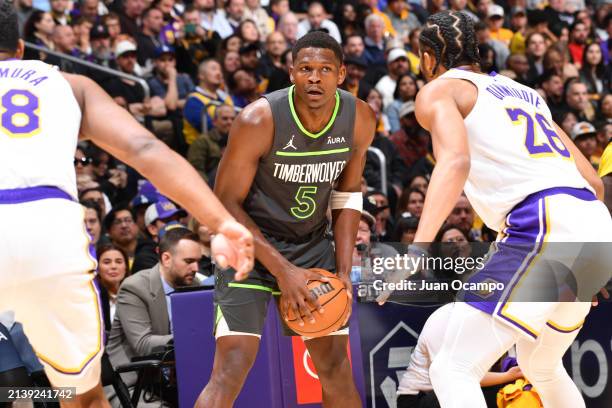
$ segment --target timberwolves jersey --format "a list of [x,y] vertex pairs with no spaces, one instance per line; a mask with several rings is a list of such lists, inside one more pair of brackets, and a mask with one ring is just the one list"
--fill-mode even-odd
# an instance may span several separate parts
[[545,102],[536,91],[499,74],[486,75],[452,68],[439,78],[458,78],[472,82],[478,89],[478,98],[472,110],[464,120],[467,132],[471,161],[471,168],[465,187],[465,193],[474,208],[489,228],[499,231],[504,226],[504,219],[511,209],[532,193],[555,187],[591,188],[579,172],[571,155],[554,129],[551,113]]
[[52,186],[60,188],[75,198],[77,194],[73,161],[81,120],[81,112],[70,86],[57,69],[40,61],[5,60],[0,63],[0,189],[10,189],[39,186]]
[[346,165],[351,155],[355,115],[355,100],[352,95],[342,90],[337,90],[335,108],[328,124],[317,135],[307,131],[300,122],[293,104],[294,86],[265,95],[270,105],[274,123],[274,135],[272,147],[267,156],[262,158],[244,206],[246,211],[264,233],[281,239],[294,240],[301,240],[315,232],[324,230],[327,223],[326,214],[332,187]]

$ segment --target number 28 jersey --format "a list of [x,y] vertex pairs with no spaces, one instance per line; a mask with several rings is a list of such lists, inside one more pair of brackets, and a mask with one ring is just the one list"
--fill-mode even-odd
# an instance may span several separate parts
[[[464,191],[473,207],[489,228],[498,231],[504,227],[505,218],[512,208],[531,194],[546,189],[556,187],[591,188],[579,172],[573,157],[555,130],[550,110],[541,96],[535,90],[499,74],[486,75],[458,69],[451,69],[438,78],[457,78],[472,82],[478,89],[478,98],[472,110],[465,118],[471,162],[471,167]],[[447,129],[451,134],[454,129]]]
[[75,173],[73,162],[81,121],[81,112],[70,85],[55,67],[36,60],[0,60],[0,189],[10,189],[40,186],[52,186],[60,188],[72,196],[77,197]]

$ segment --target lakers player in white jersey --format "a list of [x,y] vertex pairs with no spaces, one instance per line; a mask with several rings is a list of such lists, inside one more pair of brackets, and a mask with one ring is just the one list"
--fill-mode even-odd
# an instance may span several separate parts
[[[500,232],[503,242],[533,245],[536,250],[516,264],[515,273],[508,276],[492,273],[490,266],[505,260],[494,253],[480,272],[492,281],[504,283],[506,290],[497,294],[496,301],[489,301],[491,293],[482,293],[483,298],[459,303],[454,306],[441,350],[430,367],[431,382],[442,407],[480,408],[486,406],[479,384],[480,379],[504,352],[516,343],[519,364],[524,374],[534,384],[546,408],[584,407],[583,399],[561,363],[562,356],[575,338],[590,307],[590,302],[513,302],[513,296],[536,256],[547,242],[612,242],[612,220],[603,202],[603,186],[592,167],[567,136],[553,121],[548,107],[536,91],[501,75],[480,73],[476,38],[470,19],[463,13],[446,11],[430,16],[420,35],[421,71],[429,82],[417,95],[416,114],[419,123],[431,133],[436,164],[429,186],[424,208],[414,242],[431,243],[463,189],[473,206],[488,227]],[[388,294],[384,293],[379,299],[382,303]]]
[[254,250],[252,235],[227,212],[191,166],[141,126],[94,82],[84,77],[62,74],[55,68],[39,61],[22,61],[24,45],[18,36],[17,16],[11,1],[0,0],[0,221],[0,310],[14,310],[16,319],[21,322],[53,386],[76,387],[77,399],[61,402],[66,406],[107,406],[100,384],[100,361],[103,333],[97,291],[94,286],[95,256],[89,252],[90,241],[84,225],[84,211],[78,202],[73,161],[77,139],[89,139],[119,159],[129,164],[155,184],[164,194],[180,203],[200,221],[218,234],[213,241],[213,252],[219,264],[235,266],[239,280],[253,268]]

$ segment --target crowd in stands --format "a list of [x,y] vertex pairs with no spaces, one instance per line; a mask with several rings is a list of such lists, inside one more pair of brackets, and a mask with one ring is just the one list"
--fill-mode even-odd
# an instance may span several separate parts
[[[608,0],[348,0],[313,2],[288,0],[15,0],[23,38],[44,50],[27,49],[26,58],[42,60],[65,71],[90,76],[106,90],[112,98],[191,163],[212,186],[233,120],[241,109],[264,94],[290,85],[291,48],[303,34],[321,29],[342,44],[348,76],[340,87],[369,103],[379,122],[373,144],[385,157],[383,172],[378,155],[369,152],[362,185],[367,204],[360,229],[374,234],[379,241],[412,242],[435,163],[429,135],[415,120],[415,98],[424,81],[419,72],[419,34],[429,14],[448,9],[464,12],[474,21],[484,73],[501,73],[537,90],[550,106],[553,117],[596,168],[612,133],[612,3]],[[155,249],[168,227],[184,224],[200,237],[204,256],[199,261],[200,280],[213,273],[206,245],[209,239],[207,231],[132,170],[94,146],[82,142],[74,155],[80,198],[86,209],[86,226],[98,248],[99,278],[107,300],[106,319],[109,330],[121,281],[131,274],[154,267],[160,258]],[[467,199],[462,195],[438,240],[452,242],[494,239],[492,234],[475,216]],[[120,77],[44,52],[51,50],[133,76]],[[362,234],[357,243],[369,243],[370,237]],[[137,78],[145,79],[150,91],[142,88]]]

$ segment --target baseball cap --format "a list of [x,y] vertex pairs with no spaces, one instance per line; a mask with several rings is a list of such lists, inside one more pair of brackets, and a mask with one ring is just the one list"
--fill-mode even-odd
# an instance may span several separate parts
[[126,40],[119,42],[115,48],[115,56],[118,57],[126,53],[131,52],[136,52],[137,48],[135,44],[130,41]]
[[415,113],[415,105],[414,101],[409,101],[402,104],[399,110],[399,114],[400,118],[401,118],[411,113]]
[[518,6],[517,7],[513,7],[511,10],[511,16],[514,16],[520,14],[526,15],[527,13],[525,8]]
[[179,228],[186,228],[185,226],[177,221],[171,221],[163,226],[159,231],[158,234],[158,238],[161,239],[165,234],[171,230]]
[[571,132],[571,139],[575,141],[577,138],[587,136],[596,136],[596,129],[591,123],[584,121],[585,122],[580,122],[574,125]]
[[165,54],[170,54],[175,55],[175,51],[174,47],[165,44],[158,47],[156,48],[154,54],[154,58],[158,58]]
[[495,16],[504,17],[504,10],[502,6],[495,4],[493,4],[488,7],[487,13],[487,17],[491,17]]
[[109,38],[111,36],[110,35],[107,28],[104,24],[96,24],[91,28],[90,33],[90,40]]
[[156,203],[159,199],[159,195],[156,193],[142,193],[133,198],[131,202],[131,207],[134,208],[144,205],[150,206],[150,204],[152,204]]
[[239,55],[242,55],[247,54],[253,51],[259,51],[259,46],[255,43],[248,43],[244,45],[239,49]]
[[393,48],[389,53],[387,57],[387,63],[390,63],[395,61],[400,58],[408,58],[407,54],[405,50],[400,48]]
[[160,200],[155,203],[150,205],[147,209],[144,217],[145,225],[147,226],[159,219],[163,220],[171,217],[177,214],[186,215],[186,213],[184,210],[177,208],[175,204],[165,198],[160,198]]
[[368,66],[367,62],[363,56],[349,55],[344,58],[344,64],[347,65],[352,64],[363,68],[367,68]]

